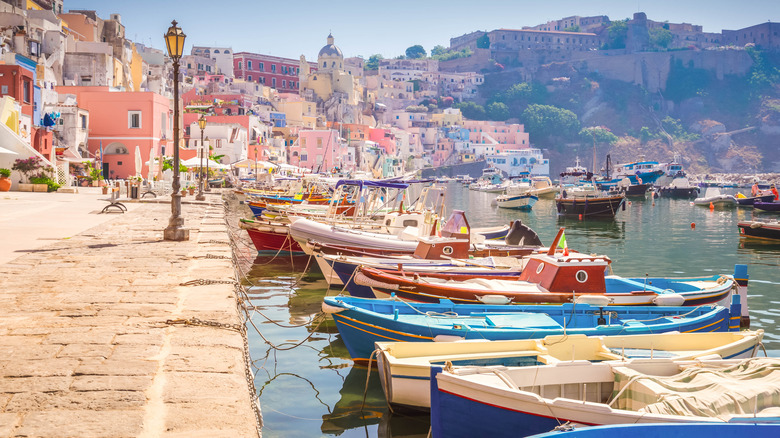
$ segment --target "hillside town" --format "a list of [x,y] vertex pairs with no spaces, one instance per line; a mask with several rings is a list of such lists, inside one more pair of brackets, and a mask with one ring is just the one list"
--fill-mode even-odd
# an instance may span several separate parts
[[[690,57],[690,63],[714,69],[718,75],[745,74],[751,65],[742,48],[747,45],[778,49],[778,23],[767,22],[743,29],[711,33],[694,24],[651,21],[641,12],[628,21],[622,48],[611,48],[608,16],[572,16],[530,27],[471,32],[451,39],[447,54],[465,53],[469,56],[379,59],[375,69],[369,69],[363,57],[345,57],[335,35],[312,36],[311,46],[323,44],[315,61],[300,57],[283,58],[260,53],[236,52],[230,47],[194,45],[180,60],[181,126],[173,127],[173,66],[166,52],[129,39],[120,13],[101,18],[94,10],[65,10],[64,0],[9,0],[0,2],[0,17],[2,21],[0,130],[3,146],[19,154],[13,158],[37,157],[54,172],[58,184],[69,187],[84,179],[84,166],[96,166],[104,179],[162,178],[159,164],[179,146],[182,161],[195,157],[203,143],[221,165],[252,162],[271,168],[298,168],[313,172],[364,172],[370,177],[389,178],[428,168],[486,162],[508,174],[549,175],[550,161],[518,120],[496,121],[467,119],[458,106],[478,98],[487,73],[510,68],[519,76],[552,81],[573,65],[582,70],[597,70],[602,76],[640,85],[652,94],[662,88],[669,71],[668,55]],[[669,52],[647,51],[660,39]],[[180,145],[173,144],[174,128],[182,132]],[[202,115],[206,122],[202,130],[197,122]]]

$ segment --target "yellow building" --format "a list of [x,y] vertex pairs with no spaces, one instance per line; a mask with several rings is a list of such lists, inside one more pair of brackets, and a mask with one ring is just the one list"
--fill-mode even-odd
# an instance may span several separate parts
[[462,115],[459,109],[446,109],[441,113],[436,113],[432,114],[431,119],[432,122],[436,123],[437,126],[442,127],[446,127],[454,125],[462,125],[463,121]]
[[141,91],[141,85],[143,82],[144,61],[140,54],[138,53],[134,44],[133,43],[132,50],[131,60],[130,67],[130,73],[132,81],[132,91]]
[[341,93],[346,96],[347,101],[342,103],[350,105],[358,105],[362,91],[356,79],[344,69],[344,59],[342,51],[334,43],[334,38],[330,33],[327,38],[327,43],[318,53],[318,70],[312,73],[303,55],[300,59],[300,75],[299,79],[301,93],[305,94],[308,89],[318,98],[325,102],[335,93]]

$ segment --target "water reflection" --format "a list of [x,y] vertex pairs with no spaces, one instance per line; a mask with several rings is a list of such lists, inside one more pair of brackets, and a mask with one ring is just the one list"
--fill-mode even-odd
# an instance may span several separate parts
[[[346,430],[357,428],[365,428],[370,425],[379,424],[380,420],[388,411],[384,395],[379,384],[367,385],[366,379],[368,367],[352,366],[343,380],[342,387],[339,391],[340,398],[336,403],[332,411],[322,417],[321,432],[330,434],[339,435]],[[378,383],[378,374],[375,370],[371,375],[371,379]]]

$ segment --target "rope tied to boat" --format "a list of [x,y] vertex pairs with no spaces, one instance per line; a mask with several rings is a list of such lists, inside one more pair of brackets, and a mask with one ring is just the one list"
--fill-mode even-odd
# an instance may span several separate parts
[[234,280],[222,280],[200,279],[191,280],[183,283],[180,283],[179,286],[198,286],[218,284],[237,284],[238,282]]

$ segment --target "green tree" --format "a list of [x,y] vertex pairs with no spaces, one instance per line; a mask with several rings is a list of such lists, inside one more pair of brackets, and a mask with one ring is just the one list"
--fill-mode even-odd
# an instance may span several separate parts
[[605,127],[587,127],[580,130],[579,135],[580,139],[583,144],[593,144],[593,142],[600,144],[606,144],[613,145],[618,141],[618,137]]
[[437,57],[443,55],[448,52],[448,49],[441,45],[435,45],[431,51],[431,57]]
[[563,30],[566,32],[581,32],[581,29],[579,25],[575,24],[575,25],[568,27]]
[[369,57],[368,61],[365,62],[364,67],[365,70],[378,70],[379,64],[379,62],[383,59],[384,59],[382,55],[380,54],[374,54]]
[[651,45],[665,49],[668,48],[673,39],[673,35],[668,29],[662,28],[652,28],[649,32],[650,41]]
[[488,33],[484,34],[476,40],[476,47],[482,49],[489,49],[490,47],[490,40],[488,34],[486,34]]
[[562,147],[561,140],[573,139],[580,129],[580,124],[575,113],[568,110],[549,105],[545,105],[533,104],[528,106],[523,112],[521,117],[526,129],[535,141],[548,146],[554,144]]
[[466,102],[461,102],[454,105],[454,107],[460,109],[464,117],[468,119],[477,120],[486,120],[487,118],[485,109],[482,106],[470,101]]
[[691,62],[688,67],[683,66],[682,61],[672,59],[669,73],[667,77],[665,97],[678,103],[701,94],[709,87],[714,78],[713,72],[704,69],[694,68]]
[[504,103],[498,102],[493,102],[488,105],[486,109],[486,114],[489,120],[498,121],[506,121],[509,117],[509,111],[508,107]]
[[639,135],[640,143],[643,144],[647,143],[649,140],[653,138],[653,134],[650,129],[646,126],[643,126],[640,130]]
[[548,94],[546,87],[542,84],[535,82],[531,83],[525,82],[512,85],[504,94],[505,103],[512,104],[521,104],[544,103]]
[[628,19],[624,20],[620,20],[611,22],[607,29],[608,31],[608,40],[604,47],[606,49],[620,49],[625,48],[625,42],[628,30],[627,23]]
[[428,55],[424,48],[420,45],[413,45],[406,49],[405,53],[407,58],[412,59],[417,59],[424,58]]

